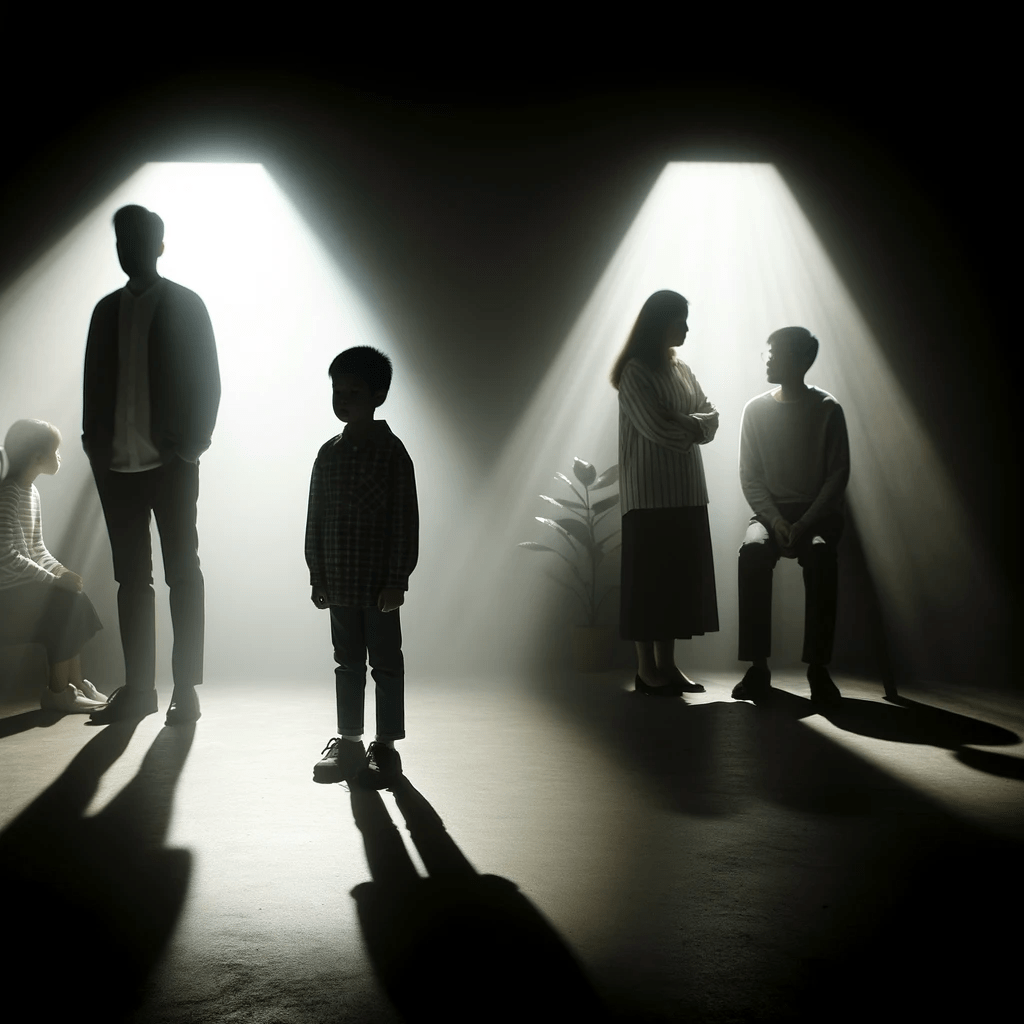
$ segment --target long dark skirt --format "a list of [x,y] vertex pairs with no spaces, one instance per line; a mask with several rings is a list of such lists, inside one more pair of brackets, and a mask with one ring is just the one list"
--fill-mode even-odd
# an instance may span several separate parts
[[7,644],[40,643],[46,647],[50,665],[73,658],[102,626],[92,603],[84,593],[73,592],[47,583],[34,581],[0,590],[0,642]]
[[640,641],[662,640],[691,637],[719,630],[713,558],[707,506],[629,510],[622,519],[620,628],[622,638]]

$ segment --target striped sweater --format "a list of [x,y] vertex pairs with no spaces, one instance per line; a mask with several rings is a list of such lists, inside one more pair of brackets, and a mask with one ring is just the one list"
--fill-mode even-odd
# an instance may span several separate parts
[[[621,506],[623,514],[633,509],[700,506],[709,503],[702,459],[698,445],[711,441],[717,432],[719,420],[718,412],[708,400],[688,366],[674,356],[666,370],[655,372],[636,359],[629,360],[623,369],[619,383],[619,455]],[[695,444],[690,433],[670,413],[692,414],[703,432]]]
[[31,581],[53,581],[63,566],[46,548],[43,540],[39,494],[34,484],[27,489],[12,480],[5,480],[0,486],[0,591]]

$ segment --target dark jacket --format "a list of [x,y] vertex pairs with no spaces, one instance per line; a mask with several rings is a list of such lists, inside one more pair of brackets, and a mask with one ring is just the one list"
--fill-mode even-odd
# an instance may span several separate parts
[[[150,392],[150,436],[164,463],[176,456],[192,463],[210,446],[220,399],[220,377],[212,325],[203,300],[191,290],[165,279],[163,293],[154,311],[148,338],[148,369]],[[95,307],[90,325],[85,358],[82,444],[92,463],[101,466],[110,466],[118,379],[119,319],[121,289],[104,297]]]

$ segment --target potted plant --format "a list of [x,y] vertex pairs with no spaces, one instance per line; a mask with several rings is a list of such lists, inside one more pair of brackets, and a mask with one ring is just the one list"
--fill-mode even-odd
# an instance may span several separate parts
[[569,514],[558,518],[534,517],[541,523],[555,531],[563,542],[562,549],[535,542],[520,542],[519,547],[529,550],[555,553],[569,568],[569,573],[560,575],[548,571],[549,578],[572,593],[580,605],[583,622],[574,627],[572,644],[574,663],[580,671],[598,671],[611,665],[616,634],[612,628],[598,624],[599,613],[606,599],[617,587],[612,584],[598,585],[598,573],[603,560],[621,545],[614,539],[621,533],[617,528],[607,532],[598,529],[620,501],[617,493],[592,502],[591,493],[605,489],[618,481],[618,466],[614,465],[599,475],[592,464],[575,457],[573,464],[573,473],[583,492],[564,473],[556,473],[555,478],[568,486],[576,498],[557,499],[541,494],[541,499]]

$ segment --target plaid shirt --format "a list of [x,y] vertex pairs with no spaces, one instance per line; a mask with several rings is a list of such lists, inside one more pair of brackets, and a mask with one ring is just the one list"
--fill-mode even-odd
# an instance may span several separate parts
[[384,421],[375,421],[369,435],[355,444],[342,433],[326,443],[319,451],[312,471],[305,539],[305,557],[310,570],[310,586],[325,588],[329,606],[375,607],[382,588],[408,589],[408,579],[418,560],[418,510],[413,465],[405,447]]

